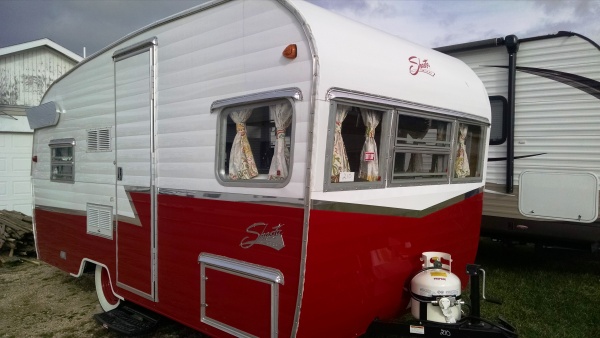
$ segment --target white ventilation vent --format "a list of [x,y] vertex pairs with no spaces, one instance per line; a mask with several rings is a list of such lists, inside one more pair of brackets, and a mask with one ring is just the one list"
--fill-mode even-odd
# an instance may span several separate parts
[[110,129],[105,128],[103,129],[98,129],[88,130],[87,139],[87,151],[90,152],[111,151],[111,142]]
[[107,206],[91,204],[87,204],[87,233],[109,238],[112,239],[113,231],[113,215],[111,206]]

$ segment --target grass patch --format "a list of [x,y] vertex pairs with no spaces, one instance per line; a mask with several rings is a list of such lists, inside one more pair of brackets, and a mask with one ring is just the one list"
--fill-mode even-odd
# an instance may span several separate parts
[[532,338],[565,337],[598,337],[600,330],[600,256],[596,254],[554,249],[537,250],[531,245],[522,245],[509,247],[483,239],[480,244],[476,263],[481,264],[487,273],[486,297],[503,300],[503,305],[497,305],[487,302],[482,302],[481,316],[488,319],[495,319],[500,315],[517,328],[520,337]]

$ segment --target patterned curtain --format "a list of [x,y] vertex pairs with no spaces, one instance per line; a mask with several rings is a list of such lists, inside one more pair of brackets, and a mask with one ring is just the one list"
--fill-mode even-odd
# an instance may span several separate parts
[[289,158],[290,156],[288,147],[286,147],[285,140],[286,129],[291,125],[292,119],[292,107],[288,104],[276,104],[269,107],[271,116],[274,118],[276,129],[276,137],[274,153],[269,172],[269,180],[285,180],[288,176]]
[[380,122],[381,118],[380,114],[374,110],[366,109],[361,109],[362,120],[366,127],[365,136],[365,142],[362,149],[361,154],[359,174],[359,178],[369,181],[377,181],[379,178],[378,171],[379,167],[377,145],[374,137],[376,128]]
[[336,113],[336,120],[334,136],[334,141],[333,154],[332,165],[331,182],[339,182],[340,172],[349,172],[350,168],[346,151],[341,132],[342,128],[342,124],[348,114],[350,107],[346,106],[338,105]]
[[464,124],[460,124],[459,127],[458,143],[455,164],[455,176],[458,178],[462,178],[466,177],[470,175],[470,171],[465,142],[468,132],[468,126]]
[[252,113],[252,109],[240,109],[242,110],[231,112],[229,115],[236,124],[236,134],[232,146],[229,161],[229,176],[231,180],[250,179],[258,175],[258,171],[246,133],[246,127],[245,122],[248,120]]

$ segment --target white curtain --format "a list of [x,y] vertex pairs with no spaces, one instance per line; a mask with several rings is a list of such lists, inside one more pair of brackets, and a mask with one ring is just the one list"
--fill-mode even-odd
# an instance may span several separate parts
[[366,109],[361,109],[361,116],[366,128],[365,135],[365,142],[362,149],[360,163],[359,178],[369,181],[377,181],[379,177],[378,171],[379,167],[377,145],[374,137],[376,128],[380,122],[381,118],[380,114],[374,110]]
[[248,120],[252,113],[252,109],[243,109],[229,113],[229,115],[236,124],[236,134],[232,146],[229,161],[229,176],[231,180],[250,179],[258,175],[258,171],[246,133],[246,127],[245,122]]
[[282,180],[288,178],[289,156],[290,158],[289,150],[285,143],[285,139],[286,129],[291,125],[292,119],[292,107],[288,104],[276,104],[269,107],[271,116],[273,116],[276,128],[276,137],[274,153],[269,172],[269,180]]
[[458,178],[462,178],[466,177],[470,175],[470,171],[465,141],[468,133],[468,126],[464,124],[459,124],[459,133],[458,138],[457,151],[455,163],[455,176]]
[[336,119],[334,135],[333,157],[332,161],[332,165],[331,182],[339,182],[340,172],[349,172],[350,168],[346,151],[341,132],[342,128],[342,124],[348,114],[350,107],[348,106],[338,105],[336,112]]

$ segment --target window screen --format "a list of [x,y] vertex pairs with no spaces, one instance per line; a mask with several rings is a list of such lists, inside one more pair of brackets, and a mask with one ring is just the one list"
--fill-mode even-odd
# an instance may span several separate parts
[[452,122],[439,119],[399,114],[398,119],[394,152],[394,160],[392,176],[392,182],[405,183],[412,181],[432,180],[447,181],[452,129]]

